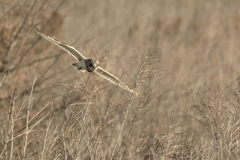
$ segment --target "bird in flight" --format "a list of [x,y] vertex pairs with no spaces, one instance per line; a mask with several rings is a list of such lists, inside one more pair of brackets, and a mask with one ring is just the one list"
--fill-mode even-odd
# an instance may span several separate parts
[[121,81],[118,78],[107,71],[103,69],[99,66],[99,62],[92,59],[89,59],[85,57],[73,47],[66,44],[62,42],[48,36],[36,28],[37,29],[35,29],[38,34],[47,40],[53,43],[61,48],[67,52],[77,60],[77,62],[71,63],[70,64],[75,67],[79,70],[83,72],[87,71],[88,72],[93,72],[106,79],[116,85],[142,98],[145,98],[129,87]]

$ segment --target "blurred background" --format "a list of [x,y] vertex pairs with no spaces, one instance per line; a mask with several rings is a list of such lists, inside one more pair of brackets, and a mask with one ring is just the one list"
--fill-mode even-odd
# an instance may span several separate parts
[[[118,1],[110,0],[99,1],[95,0],[75,0],[49,1],[32,0],[14,1],[0,0],[0,116],[1,132],[0,157],[7,159],[17,157],[21,159],[148,159],[236,159],[240,156],[239,149],[239,80],[238,76],[239,70],[240,50],[240,1],[236,0],[147,0]],[[36,27],[46,34],[74,47],[85,56],[100,61],[102,67],[118,77],[125,83],[147,98],[141,99],[93,74],[79,72],[68,64],[76,61],[71,56],[60,48],[42,38],[35,32]]]

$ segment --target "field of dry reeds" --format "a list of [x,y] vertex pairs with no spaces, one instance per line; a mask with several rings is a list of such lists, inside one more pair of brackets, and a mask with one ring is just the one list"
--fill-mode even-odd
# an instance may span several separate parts
[[[63,159],[67,160],[80,159],[86,160],[125,159],[146,160],[189,159],[214,159],[231,160],[240,158],[240,41],[240,0],[147,0],[118,0],[90,0],[86,1],[68,0],[55,1],[39,0],[0,0],[0,159]],[[85,56],[100,61],[102,67],[118,77],[146,98],[142,99],[94,74],[82,73],[68,64],[76,61],[71,56],[60,48],[42,38],[35,31],[36,27],[48,35],[73,46]]]

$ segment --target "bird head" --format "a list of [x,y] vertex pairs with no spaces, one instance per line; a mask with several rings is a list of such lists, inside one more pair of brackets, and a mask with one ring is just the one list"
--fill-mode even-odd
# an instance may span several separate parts
[[88,72],[92,72],[99,66],[99,62],[92,59],[86,59],[85,62],[86,68]]

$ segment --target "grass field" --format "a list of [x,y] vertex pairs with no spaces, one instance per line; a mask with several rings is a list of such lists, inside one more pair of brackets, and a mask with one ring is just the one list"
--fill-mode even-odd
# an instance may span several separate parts
[[[0,0],[0,159],[82,159],[86,160],[101,159],[141,159],[146,160],[189,159],[214,159],[231,160],[240,158],[240,77],[239,73],[240,49],[240,0],[147,0],[118,1],[108,0],[90,0],[86,1],[68,0],[57,1],[35,0],[12,1]],[[48,35],[73,46],[85,56],[100,61],[102,67],[118,77],[124,82],[146,98],[142,99],[94,74],[84,73],[76,70],[68,64],[76,61],[69,54],[39,36],[35,31],[36,27]]]

